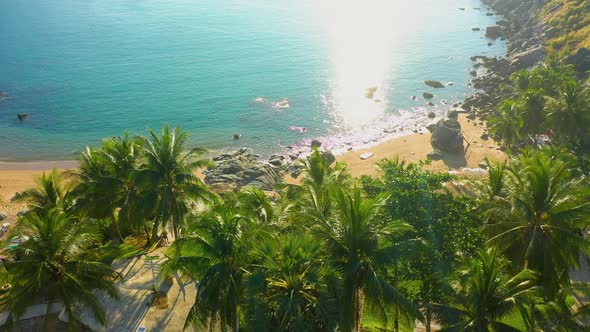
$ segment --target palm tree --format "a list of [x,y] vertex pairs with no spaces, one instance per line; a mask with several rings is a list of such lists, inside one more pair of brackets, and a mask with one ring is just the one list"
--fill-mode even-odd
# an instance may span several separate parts
[[527,134],[532,135],[534,140],[536,134],[541,134],[541,129],[545,121],[545,115],[544,111],[545,103],[545,96],[541,90],[526,90],[522,97],[522,116],[524,124],[523,128]]
[[515,275],[509,274],[509,262],[500,257],[496,249],[489,249],[480,253],[477,258],[473,259],[462,269],[458,271],[458,277],[451,283],[455,293],[452,297],[452,303],[443,305],[437,305],[436,308],[439,312],[444,326],[442,331],[468,331],[477,332],[500,331],[520,331],[519,329],[502,322],[502,318],[524,307],[535,300],[537,290],[534,285],[534,273],[525,269]]
[[249,325],[257,331],[266,330],[289,331],[321,331],[334,330],[337,323],[336,309],[338,305],[327,287],[335,276],[335,271],[327,265],[323,243],[309,235],[285,234],[274,237],[269,237],[258,243],[254,248],[251,255],[254,262],[252,268],[258,270],[248,278],[247,290],[250,306]]
[[63,184],[63,178],[57,169],[53,169],[50,173],[47,174],[43,172],[42,176],[36,180],[37,184],[36,188],[30,188],[23,192],[17,193],[12,199],[12,201],[19,202],[26,202],[31,210],[32,211],[40,214],[45,213],[52,209],[58,208],[64,210],[69,210],[71,203],[69,192],[69,188]]
[[94,293],[94,290],[101,290],[113,298],[119,298],[114,284],[119,278],[119,274],[108,265],[101,262],[95,249],[101,240],[100,230],[89,220],[79,221],[55,208],[42,214],[32,213],[28,214],[19,221],[12,234],[18,235],[27,240],[9,251],[16,259],[5,263],[10,282],[13,286],[10,291],[0,297],[0,307],[4,307],[8,313],[8,322],[12,322],[14,318],[21,317],[30,306],[41,303],[48,303],[48,309],[54,304],[62,303],[69,322],[73,326],[77,326],[79,322],[78,314],[80,306],[88,306],[100,324],[106,325],[107,320],[105,310]]
[[286,199],[290,202],[294,202],[295,207],[296,220],[308,222],[313,224],[317,221],[324,222],[328,220],[332,212],[332,200],[330,196],[330,188],[348,186],[351,182],[351,176],[347,171],[345,165],[341,163],[335,163],[332,167],[328,154],[320,152],[316,147],[310,156],[302,161],[302,176],[301,185],[297,186],[293,185],[288,188]]
[[519,140],[520,136],[520,131],[523,125],[522,119],[520,115],[519,106],[515,101],[507,100],[500,105],[498,110],[495,115],[490,118],[489,123],[489,129],[491,133],[497,135],[501,140],[504,147],[509,148]]
[[547,104],[548,112],[547,116],[553,128],[562,140],[573,142],[578,142],[585,133],[590,119],[590,90],[587,85],[579,82],[572,79],[566,82],[560,87],[556,98],[549,98]]
[[159,137],[153,130],[149,131],[151,137],[140,137],[139,141],[141,152],[145,160],[136,177],[137,184],[142,190],[142,199],[141,206],[153,216],[154,222],[152,233],[152,240],[156,240],[160,227],[165,229],[169,222],[175,238],[179,237],[184,225],[184,219],[196,202],[211,202],[214,196],[194,173],[199,169],[210,165],[210,161],[203,159],[198,159],[207,151],[201,148],[197,148],[187,151],[186,148],[188,133],[181,130],[177,127],[171,130],[166,124]]
[[395,245],[384,241],[385,237],[395,233],[403,232],[412,228],[408,225],[396,221],[384,222],[382,218],[382,208],[387,198],[381,197],[373,200],[361,197],[361,189],[355,188],[350,192],[336,186],[331,192],[331,196],[335,207],[334,217],[330,220],[318,223],[315,230],[319,238],[326,239],[329,255],[338,269],[343,272],[342,327],[344,331],[360,331],[361,327],[365,298],[382,307],[386,304],[395,304],[403,311],[415,317],[421,316],[416,306],[409,301],[395,288],[390,285],[378,275],[378,264],[382,264],[393,257]]
[[198,281],[195,302],[186,319],[185,328],[193,323],[209,329],[217,328],[223,331],[239,331],[239,308],[243,290],[243,280],[249,264],[248,255],[251,243],[251,224],[249,220],[241,215],[235,205],[216,203],[211,210],[198,215],[183,237],[176,239],[167,252],[169,259],[164,265],[163,274],[168,274],[177,271],[193,280]]
[[[134,181],[134,175],[137,170],[139,159],[136,141],[131,139],[126,132],[124,138],[106,138],[98,150],[88,148],[81,155],[79,168],[71,173],[76,183],[73,192],[76,198],[76,206],[90,217],[98,219],[110,219],[114,238],[121,241],[123,237],[120,229],[119,224],[125,221],[128,227],[134,230],[134,226],[138,226],[139,212],[134,210],[138,195],[138,191]],[[145,234],[149,237],[149,231]]]
[[500,248],[514,264],[517,269],[527,268],[537,272],[542,286],[550,297],[558,291],[560,287],[569,285],[569,268],[579,267],[580,252],[590,252],[590,243],[582,236],[582,230],[589,225],[590,203],[587,199],[587,187],[582,178],[572,178],[569,164],[553,158],[544,151],[526,152],[508,168],[507,191],[505,199],[493,208],[491,222],[485,226],[485,231],[491,236],[488,242]]

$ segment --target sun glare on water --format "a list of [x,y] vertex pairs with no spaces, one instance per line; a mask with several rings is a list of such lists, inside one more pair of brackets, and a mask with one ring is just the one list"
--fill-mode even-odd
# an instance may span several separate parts
[[413,18],[409,16],[415,11],[408,10],[397,1],[385,0],[351,1],[326,0],[315,2],[314,7],[326,33],[330,59],[332,63],[332,72],[331,91],[327,94],[326,105],[329,110],[344,129],[358,129],[377,120],[382,117],[388,105],[387,90],[391,85],[395,49],[401,46],[403,37],[408,34]]

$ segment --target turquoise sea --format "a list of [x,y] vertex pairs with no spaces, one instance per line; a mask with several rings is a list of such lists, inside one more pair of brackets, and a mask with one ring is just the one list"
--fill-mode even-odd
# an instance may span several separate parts
[[[120,135],[126,130],[133,134],[145,134],[147,128],[159,129],[163,124],[178,125],[191,132],[192,144],[218,149],[248,146],[265,155],[314,137],[353,133],[360,137],[379,124],[395,122],[400,110],[424,114],[425,101],[421,96],[424,91],[434,92],[438,111],[449,107],[439,103],[444,98],[451,104],[472,92],[467,85],[472,67],[470,55],[501,55],[505,45],[499,41],[488,47],[482,31],[472,31],[473,26],[484,29],[496,21],[477,0],[366,0],[360,1],[316,0],[0,0],[0,91],[8,92],[9,98],[0,101],[0,161],[70,159],[85,146],[97,144],[103,137]],[[426,79],[454,82],[452,86],[434,91],[423,84]],[[366,97],[367,89],[377,87],[373,100]],[[29,118],[21,123],[17,118],[17,113],[28,113]],[[289,108],[276,107],[283,98],[287,98]],[[306,132],[290,130],[289,126],[306,127]],[[234,132],[243,136],[234,142]]]

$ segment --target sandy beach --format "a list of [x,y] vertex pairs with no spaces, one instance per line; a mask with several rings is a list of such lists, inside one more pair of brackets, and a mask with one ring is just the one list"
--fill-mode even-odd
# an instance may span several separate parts
[[[399,137],[369,148],[363,148],[347,152],[337,156],[337,160],[345,162],[354,177],[365,175],[377,176],[379,171],[376,165],[382,159],[389,159],[397,157],[408,162],[415,162],[426,159],[426,155],[432,151],[430,140],[431,134],[426,132]],[[34,186],[36,180],[44,171],[48,171],[54,168],[63,169],[71,169],[77,167],[78,161],[54,161],[50,162],[16,163],[0,163],[0,211],[7,213],[9,222],[13,222],[18,212],[26,207],[22,204],[18,204],[10,202],[14,194]],[[469,171],[462,171],[463,168],[477,168],[479,163],[483,162],[485,158],[500,160],[505,159],[505,154],[498,149],[498,144],[492,140],[484,140],[480,139],[485,127],[478,121],[471,121],[466,118],[466,114],[459,114],[459,121],[462,126],[463,135],[469,143],[465,155],[446,155],[443,160],[433,161],[427,168],[431,170],[443,172],[454,170],[469,176]],[[361,160],[360,155],[365,153],[374,153],[368,160]],[[298,181],[287,174],[285,178],[287,182],[293,183]]]

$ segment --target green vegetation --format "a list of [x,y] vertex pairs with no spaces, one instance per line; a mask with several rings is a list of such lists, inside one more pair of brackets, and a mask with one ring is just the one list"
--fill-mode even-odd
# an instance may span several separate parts
[[549,41],[549,45],[554,49],[558,51],[565,50],[569,52],[574,51],[582,47],[590,48],[590,2],[583,0],[551,0],[546,3],[541,12],[541,20],[554,27],[558,30],[558,34]]
[[[300,185],[279,185],[273,193],[246,187],[237,192],[214,193],[194,174],[210,162],[201,158],[203,150],[187,148],[187,132],[167,127],[147,137],[106,138],[99,148],[88,148],[81,156],[80,169],[66,174],[55,172],[42,176],[37,187],[15,197],[29,204],[31,212],[21,217],[11,235],[21,237],[22,243],[9,249],[0,280],[13,286],[0,295],[0,309],[10,312],[10,320],[20,317],[28,306],[41,303],[64,303],[72,329],[79,328],[79,306],[88,306],[101,323],[108,323],[104,308],[94,293],[98,289],[115,298],[118,274],[107,265],[115,258],[128,257],[139,252],[128,243],[140,243],[147,253],[157,246],[167,246],[162,275],[167,281],[174,274],[197,283],[196,299],[184,324],[201,330],[224,331],[353,331],[369,330],[404,331],[411,329],[416,320],[424,322],[427,332],[434,321],[448,331],[580,331],[588,328],[588,285],[571,279],[590,251],[587,231],[590,224],[588,173],[590,91],[586,82],[574,80],[572,69],[550,59],[543,67],[514,73],[510,96],[490,119],[491,130],[510,152],[507,162],[488,161],[488,176],[467,186],[464,194],[452,189],[451,183],[462,180],[448,174],[433,173],[423,169],[424,163],[407,164],[398,160],[380,161],[381,177],[353,179],[342,164],[333,162],[330,155],[316,150],[301,163]],[[152,300],[165,299],[162,289],[154,287]]]

